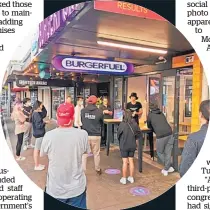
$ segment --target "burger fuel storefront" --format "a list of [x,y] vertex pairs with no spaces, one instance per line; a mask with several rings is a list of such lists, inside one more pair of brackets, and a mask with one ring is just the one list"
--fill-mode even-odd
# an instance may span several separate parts
[[[169,94],[174,97],[177,89],[171,87],[171,81],[165,81],[165,88],[163,78],[167,78],[172,74],[175,79],[172,83],[177,85],[176,76],[176,70],[172,68],[172,56],[192,50],[191,46],[185,38],[174,27],[163,18],[151,11],[139,6],[124,2],[110,1],[105,2],[99,1],[95,2],[88,2],[84,5],[80,6],[80,10],[73,8],[67,8],[56,13],[43,21],[39,27],[39,52],[32,62],[37,68],[27,68],[23,71],[25,76],[38,70],[40,74],[44,80],[45,75],[50,75],[50,79],[55,79],[75,81],[76,84],[75,89],[85,89],[85,85],[88,77],[95,77],[98,83],[105,81],[110,84],[109,96],[111,105],[116,109],[123,109],[131,92],[137,92],[139,99],[143,105],[144,112],[147,113],[149,100],[157,100],[160,106],[168,107],[166,103]],[[177,152],[174,153],[175,167],[177,169],[178,163]],[[176,107],[174,107],[173,114],[178,113]],[[77,14],[70,17],[74,10]],[[48,68],[39,68],[44,64]],[[88,82],[94,83],[92,79]],[[95,93],[90,90],[90,94]],[[144,83],[144,88],[141,87]]]

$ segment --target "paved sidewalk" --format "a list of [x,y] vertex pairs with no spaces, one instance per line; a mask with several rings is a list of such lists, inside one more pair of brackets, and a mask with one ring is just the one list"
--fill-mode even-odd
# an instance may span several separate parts
[[[144,154],[143,161],[143,173],[139,173],[137,170],[137,160],[135,160],[136,169],[135,178],[135,183],[133,184],[122,185],[119,182],[121,175],[109,175],[103,172],[110,167],[111,168],[121,169],[122,162],[121,160],[119,151],[117,147],[111,147],[110,153],[110,157],[107,157],[104,149],[101,153],[101,163],[103,174],[101,176],[97,176],[94,169],[93,157],[89,157],[88,161],[87,180],[88,178],[87,197],[88,209],[95,210],[116,210],[123,209],[131,207],[145,203],[157,197],[165,192],[175,184],[179,178],[178,173],[171,173],[168,177],[164,177],[160,172],[161,166],[155,162],[150,159],[149,156]],[[32,149],[25,151],[21,154],[26,157],[26,161],[20,162],[19,163],[20,166],[33,182],[34,182],[40,187],[44,190],[45,185],[46,175],[47,171],[34,171],[33,154],[33,150]],[[8,119],[5,120],[9,136],[9,138],[13,152],[15,151],[16,141],[16,137],[14,134],[14,124]],[[134,196],[129,192],[132,187],[136,187],[139,186],[147,188],[151,192],[147,195],[143,196]],[[41,163],[47,165],[47,158],[42,158]]]

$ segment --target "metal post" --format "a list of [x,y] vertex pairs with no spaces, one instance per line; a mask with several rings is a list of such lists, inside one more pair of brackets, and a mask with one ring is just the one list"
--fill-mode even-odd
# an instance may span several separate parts
[[180,79],[179,70],[175,78],[175,89],[174,112],[174,139],[173,156],[173,166],[176,171],[178,171],[178,156],[179,150],[178,146],[179,136],[179,109],[180,91]]
[[11,113],[11,85],[12,84],[8,83],[8,96],[7,109],[7,116],[9,117]]

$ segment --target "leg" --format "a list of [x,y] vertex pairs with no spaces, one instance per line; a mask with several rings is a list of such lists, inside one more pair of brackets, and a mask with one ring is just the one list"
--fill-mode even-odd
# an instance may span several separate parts
[[158,139],[156,141],[156,146],[158,158],[159,158],[162,164],[166,163],[165,162],[164,157],[165,144],[165,140],[164,142],[165,138],[166,137]]
[[172,135],[168,137],[168,142],[166,146],[164,151],[165,161],[165,165],[164,169],[168,171],[171,166],[171,155],[173,147],[174,139]]
[[79,208],[83,209],[87,209],[86,200],[86,191],[85,189],[84,193],[83,193],[80,195],[76,197],[68,199],[67,200],[66,204]]
[[109,152],[110,144],[112,136],[112,132],[113,132],[112,128],[112,124],[108,123],[107,126],[107,137],[106,141],[107,147],[107,156],[109,156]]
[[101,171],[100,164],[100,147],[101,137],[99,136],[95,136],[93,137],[92,138],[91,142],[92,146],[92,150],[94,157],[95,169],[97,172]]
[[44,170],[45,166],[44,165],[40,165],[39,163],[40,151],[43,138],[42,136],[41,138],[37,138],[35,144],[34,152],[34,156],[35,170]]
[[16,156],[19,157],[20,157],[21,148],[23,143],[23,137],[24,133],[21,133],[17,135],[18,138],[16,148]]
[[27,123],[27,129],[24,134],[23,141],[24,146],[23,144],[23,146],[26,147],[27,150],[27,146],[29,145],[29,134],[30,136],[29,131],[30,133],[29,128]]
[[127,174],[128,164],[128,158],[122,158],[123,162],[122,170],[122,174],[123,178],[127,178]]
[[[134,158],[132,157],[130,157],[128,158],[129,164],[130,177],[134,177]],[[133,153],[134,153],[134,152],[133,151]]]

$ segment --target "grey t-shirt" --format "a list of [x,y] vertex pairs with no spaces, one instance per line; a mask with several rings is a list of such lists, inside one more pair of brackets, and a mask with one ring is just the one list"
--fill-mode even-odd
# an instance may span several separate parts
[[53,130],[46,133],[43,139],[40,154],[41,156],[48,155],[49,161],[48,174],[47,178],[46,191],[47,193],[55,198],[66,199],[75,197],[81,195],[85,191],[86,187],[86,177],[84,172],[82,168],[82,154],[90,152],[88,141],[88,135],[86,131],[74,128],[57,128]]

